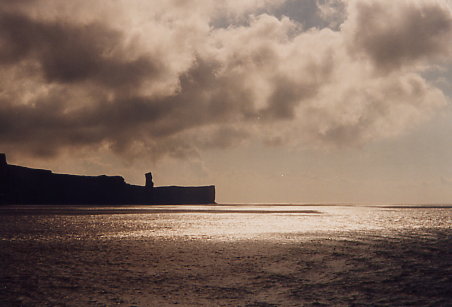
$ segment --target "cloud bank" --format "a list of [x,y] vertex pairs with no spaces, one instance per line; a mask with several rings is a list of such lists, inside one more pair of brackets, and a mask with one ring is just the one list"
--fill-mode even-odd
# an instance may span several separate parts
[[185,157],[209,148],[226,148],[254,138],[269,144],[300,144],[304,146],[352,146],[381,138],[397,136],[429,117],[448,102],[441,91],[422,77],[422,72],[449,60],[452,55],[452,11],[445,1],[388,1],[384,0],[342,1],[317,1],[319,18],[324,18],[331,27],[307,28],[301,23],[287,17],[271,14],[291,1],[221,1],[207,0],[185,1],[82,1],[30,0],[11,3],[0,1],[0,145],[3,151],[49,156],[64,152],[107,150],[118,154]]

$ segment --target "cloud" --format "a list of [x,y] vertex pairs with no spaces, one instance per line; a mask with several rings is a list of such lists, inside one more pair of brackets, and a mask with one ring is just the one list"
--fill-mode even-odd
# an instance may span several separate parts
[[[448,58],[451,52],[449,43],[452,33],[452,16],[450,8],[438,1],[368,1],[352,2],[322,1],[318,3],[323,18],[343,21],[341,26],[305,29],[296,21],[289,18],[272,16],[270,7],[285,6],[284,1],[116,1],[93,3],[86,1],[24,1],[11,6],[0,1],[0,144],[4,150],[35,155],[50,156],[63,152],[107,150],[126,155],[149,154],[156,158],[164,156],[186,157],[210,148],[225,148],[238,145],[249,139],[257,139],[269,144],[280,145],[290,143],[317,146],[347,146],[365,143],[374,139],[396,136],[429,117],[446,103],[445,95],[421,76],[422,70]],[[228,27],[214,27],[218,19],[227,20]],[[267,13],[253,15],[266,7]],[[346,16],[333,17],[335,11]]]
[[330,28],[336,28],[346,19],[345,12],[345,5],[344,1],[340,0],[316,0],[317,10],[318,8],[319,15],[323,20],[327,21]]
[[403,1],[361,1],[355,4],[350,11],[350,19],[343,28],[349,35],[349,48],[354,51],[370,59],[376,68],[387,71],[399,69],[405,66],[409,67],[421,61],[431,61],[435,59],[449,57],[452,51],[450,42],[452,38],[452,17],[450,8],[438,1]]

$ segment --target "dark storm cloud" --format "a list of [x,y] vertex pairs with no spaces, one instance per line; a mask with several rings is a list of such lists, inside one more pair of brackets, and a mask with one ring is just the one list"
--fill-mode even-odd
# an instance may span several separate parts
[[143,56],[128,61],[124,59],[126,52],[116,51],[122,42],[122,34],[98,23],[74,25],[62,22],[49,22],[37,21],[23,15],[12,13],[0,13],[0,38],[2,44],[0,48],[0,62],[4,65],[13,65],[24,60],[36,60],[41,66],[43,75],[47,82],[57,82],[66,83],[87,81],[93,81],[105,86],[113,88],[119,87],[136,86],[143,80],[158,74],[160,63]]
[[389,3],[382,1],[363,1],[356,4],[355,30],[350,41],[350,48],[370,57],[375,66],[381,70],[393,70],[420,60],[431,59],[437,57],[445,57],[450,55],[452,36],[452,17],[450,11],[437,3],[430,1],[423,2],[415,1],[404,1]]
[[[444,95],[418,75],[416,64],[421,60],[425,63],[449,52],[445,38],[451,36],[451,10],[431,2],[427,5],[410,5],[405,2],[384,6],[381,1],[367,1],[348,5],[341,30],[334,31],[329,28],[304,30],[294,21],[285,17],[277,18],[268,14],[249,15],[238,24],[215,29],[209,24],[225,10],[224,19],[265,6],[268,1],[234,2],[205,1],[204,5],[193,3],[182,6],[180,1],[139,1],[98,3],[79,0],[71,3],[45,0],[25,2],[6,8],[5,2],[0,2],[0,117],[0,144],[3,150],[50,156],[65,151],[106,149],[125,154],[147,152],[156,157],[167,155],[183,157],[204,148],[224,148],[238,144],[247,138],[256,137],[269,144],[282,144],[293,139],[316,144],[350,145],[397,134],[423,119],[445,103]],[[317,1],[318,7],[327,18],[339,9],[344,13],[339,1]],[[382,70],[383,77],[368,70],[367,58]],[[48,9],[57,6],[71,13],[64,15]],[[193,8],[188,15],[186,6]]]
[[[2,100],[0,106],[0,138],[4,145],[31,151],[36,154],[51,155],[66,146],[92,146],[106,140],[125,148],[134,134],[134,129],[146,122],[154,122],[157,117],[165,118],[163,114],[168,114],[173,105],[171,101],[157,101],[134,95],[133,91],[138,89],[143,81],[148,81],[157,76],[163,64],[148,55],[144,55],[128,60],[127,51],[122,49],[124,37],[120,32],[100,23],[73,24],[62,21],[40,21],[16,12],[0,12],[0,65],[5,69],[28,63],[38,64],[39,69],[29,70],[25,78],[37,73],[42,80],[42,86],[58,84],[67,89],[76,84],[86,87],[95,87],[89,94],[94,96],[93,102],[86,106],[79,107],[66,101],[70,96],[76,96],[77,92],[50,88],[44,97],[37,97],[29,104],[17,104],[15,99],[19,100],[21,93],[17,93],[11,100]],[[152,135],[162,134],[164,129],[150,131]],[[109,90],[113,96],[109,99],[102,88]]]
[[[224,123],[238,114],[252,113],[251,109],[247,111],[246,104],[239,103],[247,100],[246,91],[233,93],[228,91],[230,84],[241,80],[219,80],[213,75],[214,65],[200,61],[181,77],[181,89],[177,94],[161,98],[150,98],[131,95],[123,97],[122,93],[110,101],[99,93],[96,102],[85,107],[68,112],[63,96],[47,95],[43,101],[36,101],[36,105],[14,105],[2,100],[0,107],[0,137],[4,144],[19,145],[35,154],[48,155],[55,154],[59,149],[68,146],[72,147],[95,146],[105,141],[111,144],[112,148],[120,152],[127,151],[128,146],[138,139],[145,142],[165,139],[185,130],[204,125]],[[221,139],[215,140],[200,140],[201,143],[225,146],[240,133],[234,131],[230,134],[228,129],[220,129],[214,133]],[[224,88],[218,86],[218,82],[224,85]]]

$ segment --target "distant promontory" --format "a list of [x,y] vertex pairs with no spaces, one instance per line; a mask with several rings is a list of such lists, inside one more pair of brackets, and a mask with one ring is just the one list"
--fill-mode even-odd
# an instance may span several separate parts
[[8,164],[4,153],[0,153],[0,204],[130,204],[215,204],[215,186],[204,186],[190,187],[170,186],[154,187],[151,172],[145,174],[146,182],[145,186],[132,185],[125,182],[124,178],[120,176],[84,176],[64,174],[56,174],[49,170],[30,168]]

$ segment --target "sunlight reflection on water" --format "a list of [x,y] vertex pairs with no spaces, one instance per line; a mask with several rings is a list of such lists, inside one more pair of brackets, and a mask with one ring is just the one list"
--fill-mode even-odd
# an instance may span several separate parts
[[[180,205],[175,206],[65,207],[10,207],[21,214],[17,217],[28,221],[23,223],[23,232],[16,232],[13,238],[7,236],[6,239],[17,239],[33,237],[43,240],[78,238],[103,240],[123,238],[137,239],[153,237],[171,239],[239,240],[243,239],[286,240],[324,236],[329,237],[332,233],[336,237],[345,232],[356,232],[369,233],[377,231],[379,235],[390,236],[399,231],[414,231],[419,235],[423,228],[435,228],[439,229],[450,228],[452,217],[452,209],[448,207],[440,208],[387,208],[364,206],[351,206],[333,205],[329,206],[227,205],[197,206]],[[26,230],[29,223],[34,224],[32,232]],[[7,208],[1,212],[7,212]]]
[[[390,233],[399,230],[427,228],[448,228],[451,221],[451,210],[447,208],[441,209],[420,208],[386,209],[371,207],[335,206],[256,206],[172,206],[154,208],[168,211],[154,215],[142,214],[126,216],[118,222],[126,223],[133,229],[103,234],[107,237],[136,238],[154,236],[171,238],[172,237],[185,237],[189,239],[201,238],[210,240],[265,239],[275,239],[280,240],[284,238],[288,240],[294,235],[302,234],[307,238],[318,235],[351,231],[360,231],[364,232],[377,231]],[[177,213],[181,209],[193,211],[189,212]],[[224,213],[218,214],[216,210],[220,210]],[[240,211],[247,213],[236,213]]]
[[4,264],[0,284],[4,285],[0,300],[19,306],[51,306],[55,305],[108,306],[113,305],[136,306],[172,305],[183,303],[190,306],[213,305],[233,306],[240,305],[257,306],[256,297],[277,298],[266,305],[301,306],[328,305],[380,305],[384,302],[397,302],[383,305],[404,306],[449,305],[450,298],[447,294],[450,287],[450,227],[452,219],[452,208],[390,208],[336,205],[326,206],[280,206],[254,205],[234,206],[218,205],[214,206],[14,206],[0,206],[0,258]]

